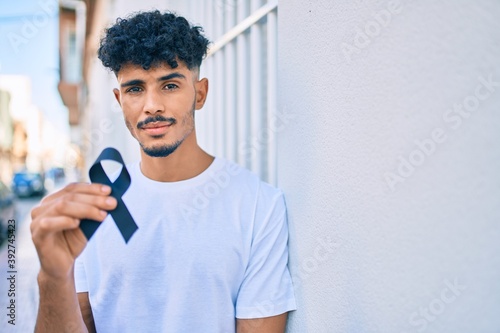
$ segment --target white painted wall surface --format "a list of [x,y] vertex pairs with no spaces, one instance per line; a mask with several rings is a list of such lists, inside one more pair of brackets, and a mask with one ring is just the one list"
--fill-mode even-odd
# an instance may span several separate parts
[[[389,1],[280,1],[279,17],[279,108],[292,118],[278,135],[278,184],[286,193],[291,229],[291,262],[299,308],[291,317],[288,333],[428,332],[500,332],[500,2],[492,0],[470,1],[404,1],[394,9]],[[403,176],[392,190],[385,178],[388,172],[398,175],[398,166]],[[405,170],[400,164],[411,158],[418,166]],[[416,141],[426,142],[427,154],[418,152]],[[357,53],[343,52],[348,44],[359,48]],[[465,103],[463,115],[452,109]],[[359,30],[370,33],[364,42]],[[380,22],[373,15],[382,11]]]

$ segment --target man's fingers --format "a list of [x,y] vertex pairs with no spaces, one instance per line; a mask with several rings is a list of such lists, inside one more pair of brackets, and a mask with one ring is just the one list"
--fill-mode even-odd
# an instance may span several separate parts
[[43,239],[47,235],[51,233],[61,232],[60,231],[73,229],[78,228],[80,222],[78,219],[72,218],[65,216],[60,216],[56,217],[51,217],[41,218],[38,220],[32,222],[31,227],[32,236],[33,240],[38,239]]
[[63,200],[57,200],[53,205],[53,210],[49,215],[58,216],[65,216],[78,219],[90,219],[98,221],[102,221],[108,214],[106,210],[96,205],[86,203],[82,202]]
[[75,203],[84,204],[96,207],[102,210],[106,210],[107,211],[116,208],[117,201],[114,197],[108,196],[99,196],[88,194],[75,193],[71,193],[64,196],[53,202],[56,207],[59,205],[63,207],[67,204]]
[[46,197],[42,200],[42,204],[50,202],[70,193],[76,193],[92,195],[108,195],[111,193],[111,189],[109,186],[100,184],[76,183],[71,183],[66,186],[60,190]]
[[[105,211],[116,209],[117,202],[115,198],[105,195],[98,195],[79,192],[70,192],[50,200],[50,201],[42,203],[40,206],[34,208],[31,213],[32,219],[49,215],[55,216],[62,215],[78,218],[86,218],[99,219],[99,215],[94,214],[100,210]],[[83,204],[89,206],[89,208],[93,217],[83,216],[78,212],[82,210],[79,210],[73,213],[72,209],[80,206],[73,204]],[[101,194],[106,192],[101,190]],[[52,209],[48,209],[49,206]]]
[[[62,232],[77,229],[82,219],[89,219],[97,221],[103,221],[110,210],[116,208],[117,200],[110,196],[111,188],[107,186],[96,184],[73,183],[67,186],[60,191],[48,197],[37,207],[33,209],[31,213],[33,221],[31,225],[32,237],[35,243],[41,244],[40,242],[48,236]],[[77,232],[78,236],[84,237],[83,233],[79,234]],[[67,235],[75,235],[73,231]]]

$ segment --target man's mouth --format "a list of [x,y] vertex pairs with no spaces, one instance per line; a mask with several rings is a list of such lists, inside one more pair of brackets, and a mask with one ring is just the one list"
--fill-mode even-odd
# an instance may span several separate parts
[[150,117],[142,121],[137,124],[137,128],[143,130],[147,133],[152,136],[161,136],[167,132],[168,128],[176,123],[176,120],[173,118],[168,118],[161,115],[157,115],[156,117]]
[[167,127],[171,125],[171,123],[161,122],[154,122],[146,125],[142,126],[142,129],[152,129],[156,128]]
[[166,133],[168,129],[172,124],[173,123],[165,122],[153,122],[145,125],[140,128],[150,135],[155,136],[162,135]]

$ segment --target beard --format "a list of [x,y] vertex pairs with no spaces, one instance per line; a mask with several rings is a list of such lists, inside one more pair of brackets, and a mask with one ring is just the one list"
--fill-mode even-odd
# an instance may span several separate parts
[[[144,153],[151,157],[166,157],[173,153],[194,130],[194,119],[196,100],[196,94],[190,112],[181,120],[181,126],[189,126],[186,132],[181,139],[173,143],[169,144],[158,145],[152,146],[146,146],[137,139]],[[173,118],[166,118],[161,115],[157,115],[149,118],[137,124],[137,128],[140,129],[142,126],[155,121],[168,121],[174,125],[177,125],[177,120]],[[130,123],[126,121],[126,125],[129,129],[132,134],[133,134],[132,128]]]
[[139,143],[142,149],[148,156],[153,157],[166,157],[173,153],[181,144],[184,140],[184,137],[183,139],[176,142],[172,144],[159,146],[155,147],[146,147],[140,143]]

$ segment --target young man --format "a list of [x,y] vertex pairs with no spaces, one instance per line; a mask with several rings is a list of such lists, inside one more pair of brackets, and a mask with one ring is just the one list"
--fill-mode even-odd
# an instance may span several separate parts
[[[35,332],[134,332],[273,333],[284,332],[287,312],[296,309],[290,275],[287,266],[288,259],[286,210],[283,195],[280,191],[261,181],[250,172],[224,159],[211,156],[199,147],[196,140],[194,112],[203,107],[208,91],[208,79],[199,79],[199,69],[209,41],[200,33],[201,28],[192,26],[183,18],[170,13],[154,11],[137,14],[127,19],[121,19],[105,33],[99,51],[101,61],[116,74],[119,87],[113,91],[123,111],[126,126],[141,148],[141,161],[127,166],[131,177],[131,185],[122,198],[139,228],[126,244],[108,212],[118,205],[107,186],[96,184],[72,184],[46,198],[32,212],[32,236],[42,265],[38,278],[40,292],[40,305]],[[91,219],[103,222],[88,242],[79,227],[80,219]]]

